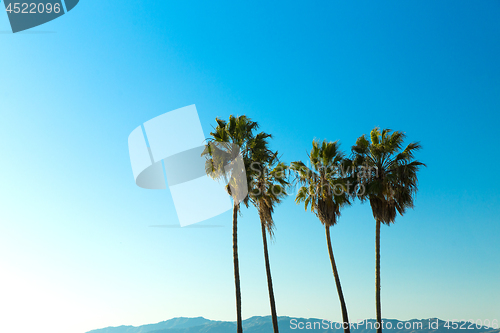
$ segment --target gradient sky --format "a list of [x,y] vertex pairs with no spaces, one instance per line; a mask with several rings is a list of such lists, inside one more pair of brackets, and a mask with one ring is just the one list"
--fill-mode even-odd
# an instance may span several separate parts
[[[421,141],[424,148],[417,157],[429,166],[420,172],[420,186],[415,209],[398,218],[394,226],[382,228],[382,309],[384,318],[500,319],[499,281],[500,183],[498,144],[500,100],[500,1],[238,1],[82,1],[70,14],[24,33],[11,34],[6,12],[0,12],[0,161],[0,326],[8,332],[46,332],[79,333],[107,326],[147,324],[181,316],[235,321],[230,211],[200,224],[223,226],[216,228],[159,228],[150,226],[179,224],[169,191],[143,190],[134,184],[126,140],[133,129],[153,117],[195,103],[207,137],[217,117],[244,114],[259,122],[262,130],[274,134],[273,147],[281,152],[283,161],[305,160],[313,139],[340,140],[346,152],[358,137],[376,126],[405,131],[409,141]],[[269,248],[278,315],[342,319],[327,251],[324,231],[318,219],[290,198],[275,211],[276,240]],[[339,224],[332,229],[332,242],[351,320],[375,317],[374,274],[375,223],[368,205],[357,204],[344,210]],[[270,314],[259,222],[255,209],[243,209],[239,224],[243,317]]]

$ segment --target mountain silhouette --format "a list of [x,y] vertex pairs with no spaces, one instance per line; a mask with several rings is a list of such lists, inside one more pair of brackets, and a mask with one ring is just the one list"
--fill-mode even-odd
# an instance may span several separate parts
[[[235,322],[209,320],[202,317],[190,318],[180,317],[153,324],[138,326],[128,326],[110,327],[93,330],[86,333],[233,333],[237,330]],[[435,318],[428,319],[414,319],[406,321],[402,321],[391,319],[383,319],[385,332],[389,333],[500,333],[500,329],[482,326],[478,328],[475,323],[465,322],[448,322]],[[343,333],[340,323],[332,323],[326,320],[314,318],[300,318],[283,316],[278,318],[279,329],[281,333],[304,332]],[[243,321],[243,328],[246,333],[268,333],[273,332],[271,316],[255,316]],[[361,323],[351,323],[351,333],[376,333],[374,319],[369,319]]]

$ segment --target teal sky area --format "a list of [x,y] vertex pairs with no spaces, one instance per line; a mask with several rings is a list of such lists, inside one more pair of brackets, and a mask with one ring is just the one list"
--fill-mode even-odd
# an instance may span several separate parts
[[[151,226],[179,224],[169,190],[146,190],[135,186],[127,146],[128,135],[139,125],[166,112],[195,103],[206,138],[217,118],[245,114],[274,136],[272,147],[280,152],[283,162],[306,160],[313,139],[340,140],[346,153],[359,137],[377,126],[406,132],[408,142],[420,141],[423,147],[416,157],[428,165],[421,172],[415,208],[381,231],[382,317],[404,320],[416,318],[500,320],[499,280],[500,184],[498,141],[500,118],[500,1],[493,1],[217,1],[108,1],[81,1],[69,14],[25,32],[11,34],[6,12],[0,11],[0,290],[1,326],[11,333],[38,332],[80,333],[108,326],[147,324],[181,316],[226,320],[236,320],[232,258],[231,211],[198,224],[221,226],[212,228],[160,228]],[[278,315],[342,320],[328,254],[324,230],[317,218],[290,198],[275,210],[276,231],[270,254]],[[369,205],[357,203],[343,211],[339,224],[332,229],[332,243],[351,321],[375,317],[375,225]],[[239,222],[239,244],[243,318],[270,314],[259,220],[255,208],[243,209]]]

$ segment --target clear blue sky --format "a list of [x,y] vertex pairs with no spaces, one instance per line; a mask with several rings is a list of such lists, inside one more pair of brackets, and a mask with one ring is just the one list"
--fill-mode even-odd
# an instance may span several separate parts
[[[304,159],[313,139],[340,140],[347,152],[357,137],[377,126],[405,131],[409,141],[419,140],[424,148],[417,156],[429,166],[420,173],[420,186],[415,209],[382,231],[382,309],[385,318],[500,319],[499,283],[500,183],[498,144],[500,97],[500,1],[212,1],[83,1],[67,15],[25,33],[11,34],[5,11],[0,11],[0,157],[0,323],[11,332],[24,332],[35,326],[38,332],[82,333],[91,329],[113,325],[153,323],[178,316],[203,316],[211,319],[235,320],[230,211],[203,223],[223,228],[153,228],[149,226],[178,223],[169,191],[143,190],[134,184],[126,141],[131,131],[146,120],[180,107],[195,103],[207,137],[216,116],[247,115],[261,124],[261,129],[274,135],[273,145],[287,162]],[[279,315],[342,319],[327,251],[324,231],[317,218],[290,199],[276,209],[276,239],[269,249]],[[339,225],[332,229],[333,246],[351,320],[374,317],[374,248],[375,226],[369,206],[357,204],[343,211]],[[243,317],[270,314],[259,223],[254,209],[243,209],[239,227]]]

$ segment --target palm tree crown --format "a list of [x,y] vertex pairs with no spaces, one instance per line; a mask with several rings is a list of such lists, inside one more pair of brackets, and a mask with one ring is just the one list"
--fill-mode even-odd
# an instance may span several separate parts
[[364,135],[357,139],[356,144],[352,149],[354,156],[354,163],[357,168],[359,181],[363,189],[357,195],[362,201],[369,200],[374,218],[387,225],[394,223],[397,212],[402,215],[410,208],[414,208],[414,196],[417,191],[418,182],[417,173],[420,167],[425,165],[424,163],[414,160],[414,153],[422,147],[418,142],[412,142],[402,149],[403,143],[406,136],[403,132],[397,131],[391,133],[392,130],[375,128],[370,132],[370,143]]
[[321,143],[315,140],[309,156],[312,168],[308,168],[302,161],[292,162],[291,168],[296,171],[299,184],[303,185],[298,191],[296,198],[297,203],[303,202],[306,210],[310,207],[311,212],[315,213],[324,225],[332,226],[336,224],[340,215],[340,211],[343,206],[350,205],[350,188],[353,183],[352,178],[349,177],[348,172],[350,161],[345,158],[344,154],[340,149],[339,141],[333,142],[324,141]]
[[251,166],[252,172],[250,173],[251,179],[249,196],[252,202],[257,209],[262,220],[271,238],[273,237],[274,223],[272,216],[275,206],[281,203],[287,195],[286,189],[289,185],[287,174],[288,169],[285,163],[279,162],[276,151],[268,162],[254,161]]
[[[274,154],[270,150],[268,140],[272,136],[263,132],[256,134],[253,132],[259,128],[258,123],[245,116],[235,117],[231,115],[228,122],[216,117],[217,126],[213,130],[203,153],[207,157],[206,166],[206,172],[212,177],[216,179],[224,178],[228,183],[227,190],[229,194],[235,197],[234,193],[231,193],[231,188],[241,190],[240,186],[246,186],[245,190],[248,194],[252,189],[250,187],[252,181],[255,177],[256,170],[250,167],[253,163],[267,163],[274,158]],[[246,184],[242,184],[240,178],[230,176],[236,171],[245,173]],[[238,164],[234,163],[239,157],[242,158],[243,165],[237,170]],[[248,207],[250,198],[246,196],[242,202]]]

